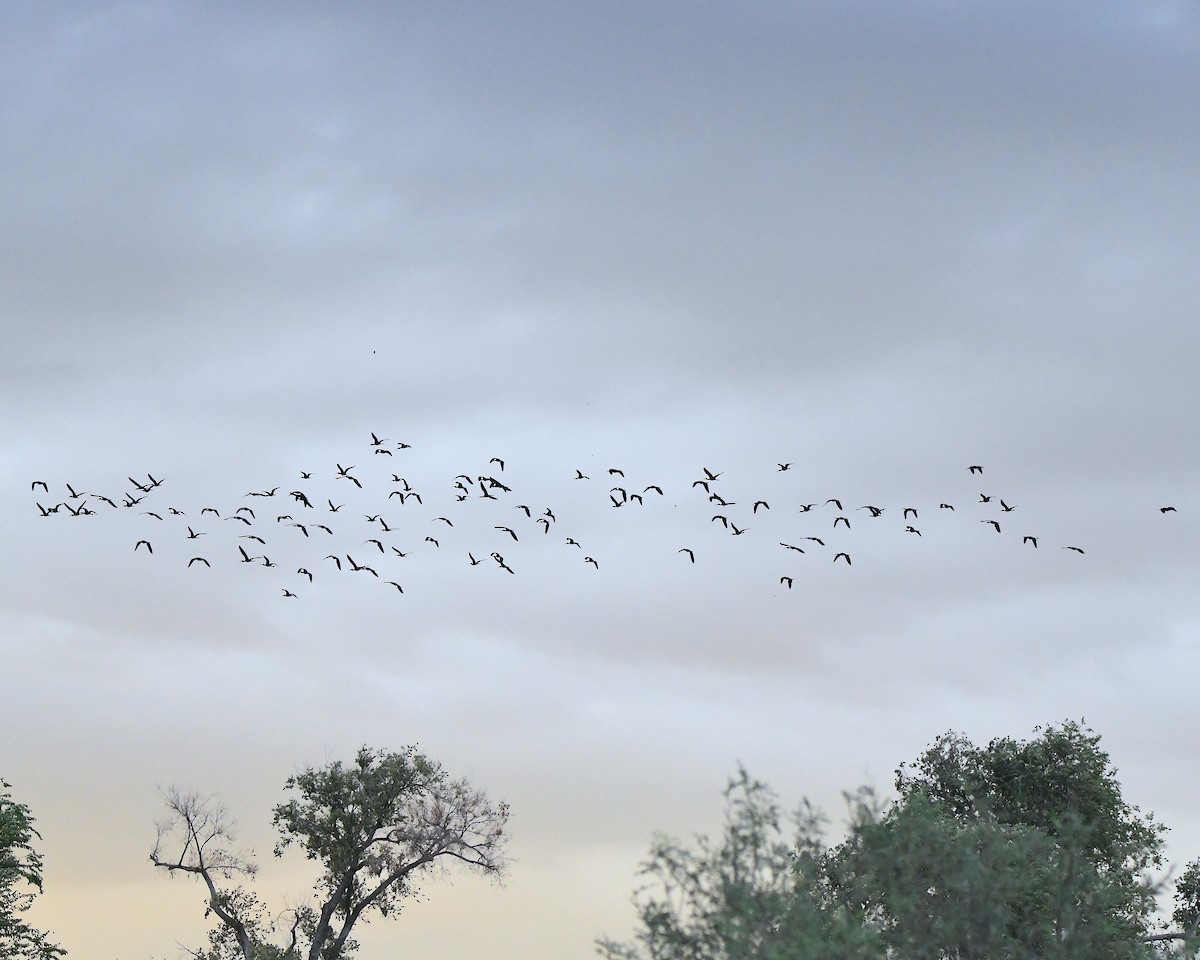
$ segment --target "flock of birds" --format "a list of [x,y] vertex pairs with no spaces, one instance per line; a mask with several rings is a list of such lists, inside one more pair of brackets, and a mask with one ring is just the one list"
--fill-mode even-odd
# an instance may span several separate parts
[[[134,553],[162,559],[165,555],[193,570],[213,569],[214,564],[239,564],[278,570],[285,578],[275,583],[283,598],[298,598],[320,578],[338,574],[360,576],[403,595],[407,565],[430,551],[450,551],[467,565],[514,577],[530,541],[557,546],[569,561],[600,571],[601,561],[583,542],[583,532],[568,530],[554,506],[531,502],[506,482],[506,461],[499,457],[427,490],[411,483],[404,461],[412,447],[371,433],[369,469],[338,463],[322,474],[303,470],[292,482],[246,491],[237,502],[197,507],[170,502],[170,484],[148,472],[143,480],[127,475],[128,487],[107,493],[39,480],[31,481],[36,508],[43,518],[88,518],[132,514],[141,522],[129,545]],[[810,521],[783,540],[771,539],[771,546],[789,557],[824,552],[833,565],[853,566],[848,532],[861,523],[889,523],[906,537],[919,538],[932,509],[942,516],[965,516],[971,506],[985,515],[971,517],[993,533],[1010,536],[1017,507],[999,496],[981,492],[972,504],[941,502],[932,507],[857,505],[838,497],[784,504],[761,497],[746,498],[725,487],[724,472],[702,467],[686,489],[669,491],[657,482],[630,481],[620,466],[564,474],[564,479],[586,486],[590,495],[613,511],[651,509],[686,501],[699,516],[710,515],[695,542],[671,545],[679,564],[698,564],[712,547],[715,536],[743,537],[768,514],[797,514]],[[1047,546],[1040,535],[1018,529],[1021,546],[1037,550]],[[791,590],[796,578],[792,572],[780,574],[778,584]],[[983,465],[969,465],[965,472],[982,482]],[[1077,544],[1056,544],[1061,550],[1085,554]],[[788,474],[793,463],[775,463],[775,473]]]

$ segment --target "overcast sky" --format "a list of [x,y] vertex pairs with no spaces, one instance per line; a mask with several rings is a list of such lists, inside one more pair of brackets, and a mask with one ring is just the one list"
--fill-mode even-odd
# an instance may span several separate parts
[[[1200,13],[1191,1],[603,3],[10,3],[0,14],[0,291],[4,575],[0,580],[0,773],[39,818],[48,883],[35,915],[78,960],[166,960],[205,940],[201,890],[156,874],[147,861],[166,785],[220,793],[263,863],[263,889],[280,909],[309,887],[304,862],[271,860],[270,812],[288,775],[308,766],[411,743],[513,807],[508,885],[466,877],[428,887],[427,901],[360,931],[365,954],[539,960],[591,957],[594,937],[628,935],[636,870],[655,829],[682,835],[719,826],[721,787],[740,761],[792,805],[807,795],[838,819],[843,788],[890,787],[894,769],[951,727],[979,741],[1083,717],[1103,736],[1129,800],[1165,819],[1174,863],[1200,857],[1197,546],[1200,157]],[[122,505],[151,475],[163,483],[132,508]]]

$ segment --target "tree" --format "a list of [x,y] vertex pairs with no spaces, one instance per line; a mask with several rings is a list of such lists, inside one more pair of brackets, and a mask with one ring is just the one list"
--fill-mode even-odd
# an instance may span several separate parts
[[[381,753],[364,746],[350,765],[336,762],[289,777],[284,786],[294,795],[274,808],[273,822],[281,835],[274,852],[277,857],[294,844],[320,867],[315,904],[293,909],[285,932],[252,892],[240,886],[222,888],[236,877],[252,877],[256,869],[250,855],[233,849],[235,830],[223,806],[214,799],[170,790],[163,794],[170,816],[160,823],[151,862],[170,874],[181,873],[199,877],[207,890],[207,912],[218,919],[207,950],[193,953],[208,960],[333,960],[351,954],[357,946],[350,937],[355,924],[371,910],[388,917],[399,910],[404,900],[419,893],[418,882],[455,863],[495,878],[503,878],[506,865],[503,854],[508,806],[492,802],[465,780],[451,780],[438,764],[409,747],[395,753]],[[273,942],[283,932],[284,945]]]
[[8,791],[11,785],[0,778],[0,957],[24,960],[51,960],[65,955],[65,950],[50,941],[47,934],[37,930],[24,921],[20,916],[43,889],[43,860],[32,844],[33,839],[42,837],[33,826],[35,819],[26,805],[15,802]]
[[[1157,955],[1151,942],[1174,935],[1148,933],[1157,887],[1143,875],[1150,866],[1160,866],[1162,827],[1125,801],[1098,736],[1079,723],[1043,730],[1028,743],[997,739],[981,750],[954,732],[938,738],[913,766],[897,770],[897,799],[884,805],[867,789],[847,796],[849,815],[845,839],[831,847],[822,839],[821,816],[805,804],[793,818],[796,830],[789,841],[773,793],[742,771],[726,790],[727,818],[719,843],[698,837],[694,848],[659,837],[643,870],[652,882],[635,897],[640,922],[632,943],[599,940],[599,952],[609,960],[828,960],[839,958],[915,960],[1146,960]],[[1183,898],[1175,922],[1194,930],[1200,878],[1200,865],[1179,883]]]

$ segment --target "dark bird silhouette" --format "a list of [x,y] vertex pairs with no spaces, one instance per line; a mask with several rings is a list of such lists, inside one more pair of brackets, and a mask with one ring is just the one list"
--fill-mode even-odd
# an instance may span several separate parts
[[505,570],[511,574],[515,574],[515,571],[507,565],[503,556],[497,552],[493,552],[491,555],[501,568]]
[[152,546],[150,542],[146,540],[139,540],[135,545],[134,549],[136,553],[136,551],[140,545],[145,545],[148,551],[152,554],[153,550]]
[[279,488],[275,487],[268,491],[253,491],[249,492],[244,496],[265,497],[269,497],[274,496]]
[[999,502],[1003,512],[1012,512],[1017,507],[1014,505],[1008,505],[1002,498]]
[[551,521],[544,517],[538,517],[536,522],[543,525],[543,530],[544,534],[548,534],[549,530],[550,522]]
[[913,533],[921,537],[921,531],[910,525],[906,527],[906,532]]
[[392,546],[391,549],[395,555],[401,558],[407,557],[410,554],[407,552],[403,552],[394,546]]
[[616,468],[608,468],[608,475],[619,475],[624,479],[625,475],[622,469]]
[[777,463],[778,471],[781,472],[789,470],[792,465],[790,461],[789,463]]
[[431,536],[425,536],[425,542],[431,542],[436,547],[440,547],[439,541]]
[[714,481],[720,477],[723,473],[715,473],[710,470],[706,467],[703,468],[703,470],[705,477],[708,481]]
[[585,475],[581,471],[577,469],[576,471],[576,475],[575,479],[590,479],[590,477]]
[[328,555],[325,559],[332,559],[340,570],[342,569],[340,557],[333,555]]
[[556,522],[556,518],[552,511],[548,508],[544,511],[543,516],[549,518],[552,522]]
[[[65,485],[72,499],[79,499],[86,495],[86,491],[82,492],[76,492],[70,483],[65,484]],[[135,482],[134,485],[139,487],[143,492],[147,492],[145,488]]]
[[327,499],[327,502],[330,512],[335,512],[339,511],[344,504],[334,505],[331,500]]
[[581,545],[577,541],[572,538],[568,538],[565,542],[565,545],[573,545],[581,549]]
[[972,465],[967,468],[971,474],[982,474],[983,470],[983,467],[979,465]]
[[836,506],[839,511],[844,510],[840,499],[835,498],[831,498],[826,501],[826,505],[832,504]]
[[918,512],[916,508],[909,507],[905,507],[903,512],[902,519],[907,519],[911,516],[914,520],[918,517]]
[[805,539],[815,542],[824,547],[824,541],[820,538],[813,536],[809,536],[804,538]]
[[157,513],[150,511],[143,511],[142,514],[144,515],[148,515],[157,519],[161,521],[163,518]]
[[400,584],[394,581],[386,581],[386,583],[393,586],[397,589],[399,593],[403,594],[403,589]]
[[1085,551],[1083,549],[1076,546],[1067,546],[1062,549],[1070,550],[1083,555]]
[[301,530],[301,531],[306,538],[310,536],[309,535],[307,528],[304,524],[296,523],[292,523],[291,525]]
[[327,526],[322,524],[313,524],[311,525],[317,529],[322,530],[331,536],[333,531]]
[[593,558],[589,556],[584,556],[584,562],[591,563],[598,570],[598,565],[597,561]]
[[531,518],[531,510],[529,506],[523,504],[519,504],[514,507],[514,509],[522,510],[526,516]]
[[681,548],[676,552],[682,553],[686,553],[689,559],[694,565],[695,559],[693,550],[689,548]]
[[730,522],[729,527],[731,531],[732,535],[737,536],[744,534],[748,528],[739,528],[734,524]]
[[469,552],[468,554],[470,565],[478,565],[483,562],[473,557],[473,554]]
[[1160,513],[1164,514],[1168,512],[1178,512],[1174,506],[1165,506],[1160,508]]
[[762,500],[758,500],[754,502],[752,509],[752,514],[757,512],[757,509],[761,506],[765,509],[770,509],[769,505],[766,501]]
[[237,521],[242,522],[247,525],[252,525],[251,521],[243,516],[237,515],[232,515],[224,519],[228,520]]
[[786,585],[788,589],[791,589],[793,585],[793,578],[789,576],[781,576],[779,582]]
[[339,474],[336,479],[347,479],[351,481],[360,489],[362,488],[362,483],[355,477],[351,475],[347,474]]
[[879,517],[885,509],[872,505],[865,505],[856,509],[862,510],[864,509],[869,510],[872,517]]
[[840,558],[844,558],[848,566],[852,564],[851,558],[848,553],[840,552],[834,555],[833,562],[835,563]]
[[272,568],[279,566],[275,562],[271,561],[269,557],[264,554],[261,558],[263,562],[262,565],[265,567]]
[[660,496],[664,495],[661,487],[657,485],[652,484],[644,487],[643,493],[647,493],[653,490],[653,491],[657,492]]
[[692,489],[698,486],[702,487],[708,494],[710,491],[709,483],[704,480],[697,480],[692,483]]
[[951,504],[947,503],[939,503],[939,509],[947,509],[953,511],[955,509]]
[[806,552],[800,547],[783,542],[780,542],[779,545],[787,549],[802,553]]
[[980,494],[980,503],[986,503],[990,502],[994,498],[990,495]]
[[434,518],[433,522],[439,521],[443,522],[448,526],[453,526],[453,523],[447,518],[439,516],[439,517]]
[[202,562],[207,566],[211,568],[211,565],[208,560],[202,557],[194,557],[189,560],[188,565],[189,569],[193,563],[198,562]]
[[36,489],[40,485],[44,491],[48,493],[48,487],[47,482],[34,480],[31,485],[31,491]]
[[203,532],[196,533],[189,525],[188,530],[188,539],[196,539],[206,534]]
[[254,540],[260,544],[265,545],[266,541],[260,536],[251,534],[249,535],[240,535],[240,538],[245,538]]
[[712,493],[709,497],[709,502],[714,502],[723,507],[736,504],[736,502],[727,501],[720,495],[716,493]]
[[313,575],[310,571],[303,567],[297,569],[297,574],[303,575],[308,577],[310,584],[313,580]]
[[212,513],[220,518],[220,515],[217,509],[209,507],[206,507],[201,509],[201,515],[208,513]]
[[729,522],[726,516],[720,515],[715,515],[711,518],[710,522],[715,521],[720,521],[728,530]]
[[494,463],[498,464],[500,471],[503,472],[505,468],[505,462],[501,459],[497,457],[493,457],[489,459],[489,463]]
[[392,456],[393,452],[386,448],[380,447],[373,450],[374,454],[379,455],[387,455]]
[[844,516],[839,516],[834,519],[833,527],[836,528],[840,520],[849,530],[850,526],[849,519]]
[[810,503],[808,504],[802,504],[799,508],[798,512],[802,513],[806,513],[810,511],[815,507],[816,503]]
[[242,558],[241,562],[246,563],[250,563],[259,558],[250,556],[241,544],[237,546]]
[[1024,536],[1022,542],[1025,543],[1031,543],[1035,549],[1038,545],[1038,538],[1034,536]]
[[373,431],[371,433],[372,443],[371,445],[377,447],[382,445],[383,443],[390,442],[387,438],[379,438]]
[[296,594],[285,588],[282,588],[282,596],[285,598],[291,597],[292,598],[296,598],[297,596]]
[[1001,528],[998,522],[994,520],[982,520],[981,522],[992,525],[997,533],[1001,533]]
[[385,551],[384,546],[380,540],[376,539],[369,539],[363,543],[365,544],[373,544],[378,547],[379,552],[384,553]]
[[516,533],[512,529],[505,526],[496,526],[493,528],[507,533],[511,536],[514,541],[518,540]]

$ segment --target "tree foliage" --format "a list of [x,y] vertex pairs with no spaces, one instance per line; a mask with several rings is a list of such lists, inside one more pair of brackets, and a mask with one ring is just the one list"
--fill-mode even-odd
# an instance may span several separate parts
[[[849,814],[845,839],[831,846],[822,838],[822,817],[805,804],[791,819],[790,833],[772,792],[741,770],[726,790],[727,818],[718,843],[700,836],[692,848],[660,836],[642,870],[651,882],[635,897],[640,921],[633,942],[599,941],[600,953],[609,960],[786,960],[853,957],[857,960],[1027,960],[1143,960],[1156,956],[1149,932],[1157,887],[1146,879],[1146,869],[1160,866],[1163,828],[1124,800],[1107,755],[1090,729],[1070,722],[1023,743],[1002,738],[981,749],[953,732],[937,739],[914,764],[897,770],[897,799],[884,805],[867,789],[848,796]],[[1200,903],[1199,864],[1179,885]]]
[[208,892],[208,913],[217,919],[208,950],[195,953],[210,960],[331,960],[351,954],[356,946],[350,935],[357,922],[372,911],[388,917],[419,891],[418,883],[443,867],[458,864],[493,878],[503,877],[507,804],[495,804],[465,780],[451,780],[438,764],[409,747],[387,754],[363,746],[352,764],[336,762],[289,777],[284,787],[292,796],[274,808],[273,822],[281,835],[274,854],[281,857],[289,847],[298,846],[320,869],[312,904],[294,908],[272,920],[254,893],[242,887],[223,888],[222,881],[253,876],[256,869],[249,855],[233,850],[234,830],[225,810],[216,800],[172,790],[163,795],[171,815],[158,825],[158,841],[150,858],[159,869],[200,877]]
[[42,838],[33,825],[35,820],[27,806],[13,800],[9,792],[10,784],[0,778],[0,957],[16,960],[48,960],[65,955],[65,950],[51,942],[46,934],[29,925],[21,916],[43,889],[43,860],[33,845],[33,840]]

